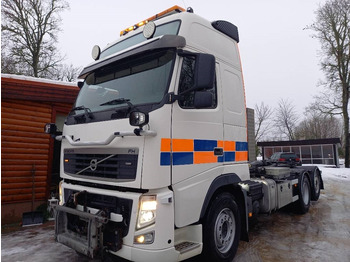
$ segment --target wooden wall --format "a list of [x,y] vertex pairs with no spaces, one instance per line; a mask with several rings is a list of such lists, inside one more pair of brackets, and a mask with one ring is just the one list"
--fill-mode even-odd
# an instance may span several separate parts
[[[47,191],[50,144],[50,136],[43,132],[44,123],[50,123],[52,116],[52,109],[50,105],[39,103],[23,101],[20,103],[14,100],[3,100],[1,104],[1,126],[2,130],[1,139],[2,154],[1,171],[1,177],[2,189],[1,191],[2,203],[6,203],[22,201],[32,201],[32,187],[35,187],[34,195],[36,200],[45,200]],[[34,176],[34,186],[32,180],[32,176]]]
[[[41,203],[45,203],[49,196],[53,151],[53,140],[49,135],[44,133],[44,124],[54,122],[56,118],[56,113],[67,114],[72,107],[76,96],[79,90],[76,86],[72,84],[52,82],[27,78],[11,76],[7,77],[2,74],[1,93],[1,193],[2,215],[2,223],[8,223],[12,220],[17,220],[21,217],[23,212],[30,212],[33,195],[35,198],[35,206]],[[34,196],[32,193],[34,188]]]

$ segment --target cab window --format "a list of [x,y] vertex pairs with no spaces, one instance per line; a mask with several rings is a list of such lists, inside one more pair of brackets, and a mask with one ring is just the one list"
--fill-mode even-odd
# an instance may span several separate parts
[[[195,56],[186,56],[183,58],[183,62],[180,77],[179,85],[178,94],[180,94],[194,86],[194,77],[195,65],[196,61]],[[182,96],[183,97],[179,100],[179,104],[181,108],[188,109],[194,109],[194,101],[195,91],[191,91]],[[215,80],[213,88],[206,90],[206,92],[211,92],[213,95],[212,105],[208,108],[216,108],[217,104],[217,95],[216,80]]]

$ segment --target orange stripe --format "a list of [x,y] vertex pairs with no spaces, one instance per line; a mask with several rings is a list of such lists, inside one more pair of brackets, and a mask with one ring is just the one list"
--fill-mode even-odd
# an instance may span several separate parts
[[162,138],[161,141],[161,152],[170,152],[171,150],[171,139],[169,138]]
[[235,142],[233,141],[224,141],[224,151],[233,151],[237,150],[235,148]]
[[216,163],[217,162],[217,158],[214,154],[214,152],[194,152],[194,164],[212,163]]
[[217,147],[222,148],[224,147],[224,141],[218,140],[217,143]]
[[237,151],[235,154],[235,161],[247,161],[248,159],[248,152],[246,151],[241,151],[243,152]]
[[173,148],[173,152],[193,152],[194,150],[194,140],[192,139],[173,139],[172,141],[173,145],[172,143]]

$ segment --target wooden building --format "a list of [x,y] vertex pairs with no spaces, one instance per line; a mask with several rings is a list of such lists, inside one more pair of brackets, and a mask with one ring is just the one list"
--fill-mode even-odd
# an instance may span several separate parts
[[[75,84],[21,76],[2,74],[1,79],[1,208],[2,224],[18,222],[22,219],[22,213],[32,211],[32,205],[34,201],[34,209],[39,205],[46,202],[50,196],[50,192],[52,185],[54,173],[57,181],[59,170],[58,159],[60,143],[56,143],[50,136],[44,133],[44,123],[55,123],[62,127],[65,116],[71,109],[79,90]],[[53,161],[55,151],[55,160]]]

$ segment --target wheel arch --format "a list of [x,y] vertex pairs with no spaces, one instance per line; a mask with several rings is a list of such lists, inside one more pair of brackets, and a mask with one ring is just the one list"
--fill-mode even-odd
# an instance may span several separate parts
[[211,203],[215,197],[219,194],[223,192],[228,192],[232,194],[238,206],[240,214],[241,220],[241,240],[249,241],[248,234],[248,221],[246,203],[246,197],[241,188],[238,184],[241,180],[237,174],[233,173],[229,173],[227,174],[223,174],[218,177],[214,179],[210,186],[203,203],[200,215],[200,222],[205,218]]

